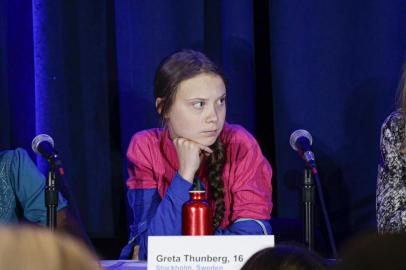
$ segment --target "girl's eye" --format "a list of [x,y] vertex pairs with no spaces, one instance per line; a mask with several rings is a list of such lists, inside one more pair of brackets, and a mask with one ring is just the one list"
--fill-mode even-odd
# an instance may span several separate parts
[[220,105],[225,104],[226,100],[226,97],[222,97],[219,101],[219,104],[222,104]]
[[202,101],[200,101],[193,104],[193,106],[194,108],[199,109],[203,108],[204,104],[204,102]]

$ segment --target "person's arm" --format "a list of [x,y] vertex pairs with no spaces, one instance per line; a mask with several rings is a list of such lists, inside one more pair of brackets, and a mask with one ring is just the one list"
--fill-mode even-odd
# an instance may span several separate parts
[[218,228],[214,233],[226,235],[230,234],[253,235],[270,234],[272,231],[269,221],[272,208],[272,187],[271,185],[272,171],[271,167],[263,155],[255,139],[246,131],[240,133],[239,138],[229,143],[227,157],[232,164],[231,168],[230,177],[232,181],[230,189],[232,199],[231,212],[231,220],[234,222],[226,228]]
[[[11,182],[17,198],[22,208],[24,217],[28,222],[45,225],[46,223],[47,210],[45,204],[45,178],[38,169],[28,155],[26,151],[18,147],[14,152],[14,155],[12,161],[12,169],[13,173],[11,177]],[[64,209],[67,205],[67,201],[58,193],[58,210]]]
[[86,232],[80,222],[80,220],[74,213],[70,206],[58,210],[57,213],[57,228],[56,228],[59,233],[65,233],[76,238],[78,240],[84,243],[89,249],[93,250],[93,246]]
[[[43,226],[46,225],[47,214],[47,210],[45,202],[45,178],[38,169],[25,150],[19,148],[14,151],[14,155],[12,161],[12,170],[13,172],[11,182],[19,203],[22,208],[24,217],[29,223],[39,224]],[[58,193],[57,222],[57,230],[60,232],[67,233],[81,240],[91,248],[91,245],[89,240],[76,218],[69,209],[67,201],[62,195],[61,193]]]
[[381,232],[397,232],[406,230],[406,193],[405,172],[406,164],[402,154],[400,152],[402,141],[402,135],[399,129],[402,123],[393,115],[385,121],[382,127],[381,132],[380,148],[382,161],[378,168],[377,191],[377,220],[378,230]]
[[128,200],[133,212],[133,217],[134,221],[130,228],[130,239],[129,243],[123,250],[120,258],[127,258],[132,255],[134,247],[139,251],[138,259],[146,260],[147,256],[147,250],[148,236],[153,235],[181,235],[181,226],[182,206],[189,198],[189,190],[192,184],[185,180],[178,174],[176,174],[166,192],[165,196],[161,199],[156,188],[150,189],[130,189],[128,192]]
[[130,257],[129,254],[134,253],[132,258],[137,258],[136,250],[139,250],[138,259],[146,259],[147,255],[147,241],[148,235],[181,235],[181,213],[183,204],[189,199],[189,189],[191,188],[194,175],[199,166],[202,159],[201,152],[211,153],[213,151],[208,147],[184,138],[175,138],[173,142],[177,155],[179,163],[179,168],[161,201],[157,189],[156,175],[158,166],[156,161],[160,159],[162,153],[156,152],[155,144],[151,144],[153,138],[146,133],[141,132],[134,135],[131,141],[127,152],[127,156],[129,160],[129,178],[126,185],[129,187],[128,200],[133,211],[133,215],[134,224],[130,227],[131,235],[129,243],[123,250],[120,256],[121,258]]
[[217,235],[269,235],[272,233],[272,229],[269,220],[246,219],[239,219],[225,229],[217,228],[214,234]]

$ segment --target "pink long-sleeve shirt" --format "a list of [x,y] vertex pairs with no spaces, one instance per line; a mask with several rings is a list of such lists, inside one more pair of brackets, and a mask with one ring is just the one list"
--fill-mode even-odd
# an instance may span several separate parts
[[[238,219],[243,218],[266,220],[270,218],[272,207],[272,188],[271,184],[272,172],[271,166],[263,155],[254,137],[241,126],[226,123],[220,135],[220,140],[225,145],[226,161],[223,172],[225,213],[220,227],[225,228]],[[179,163],[175,147],[169,136],[169,130],[156,128],[139,132],[134,135],[129,146],[127,155],[129,162],[129,178],[127,182],[128,189],[147,189],[156,188],[162,199],[179,168]],[[208,188],[206,166],[202,165],[196,174]],[[214,202],[210,200],[211,196],[207,189],[209,199],[214,210]]]

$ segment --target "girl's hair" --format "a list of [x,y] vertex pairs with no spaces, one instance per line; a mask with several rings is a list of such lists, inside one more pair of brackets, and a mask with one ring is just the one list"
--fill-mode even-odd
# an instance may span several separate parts
[[[165,116],[169,111],[173,103],[178,88],[181,82],[201,74],[212,74],[221,77],[224,83],[226,83],[224,77],[218,67],[206,56],[200,52],[188,49],[184,49],[176,52],[165,58],[158,67],[155,74],[154,85],[154,95],[155,99],[160,98],[161,100],[157,107],[162,123],[165,124]],[[208,175],[210,191],[216,204],[216,209],[213,221],[213,227],[216,228],[222,221],[224,214],[224,185],[222,176],[225,160],[224,147],[218,138],[212,146],[213,152],[207,162]]]
[[212,198],[215,200],[216,209],[215,214],[213,220],[213,228],[216,229],[220,225],[222,220],[224,216],[225,209],[224,200],[224,185],[222,177],[223,168],[226,160],[224,146],[218,138],[212,146],[213,153],[209,157],[207,163],[207,167],[209,183]]
[[[401,79],[399,86],[399,91],[400,95],[399,96],[401,112],[403,117],[404,129],[406,132],[406,61],[403,67],[403,71]],[[406,135],[405,133],[404,138],[400,149],[401,153],[406,154]]]
[[78,269],[89,270],[101,270],[96,257],[81,243],[67,235],[62,235],[43,228],[25,225],[17,227],[9,227],[5,226],[0,228],[0,269],[5,270],[32,269],[30,270],[74,270]]

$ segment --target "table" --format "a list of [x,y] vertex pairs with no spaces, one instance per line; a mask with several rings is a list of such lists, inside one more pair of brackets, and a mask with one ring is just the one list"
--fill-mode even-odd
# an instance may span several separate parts
[[145,261],[131,260],[101,260],[100,263],[103,268],[107,270],[146,270],[147,268],[147,262]]

